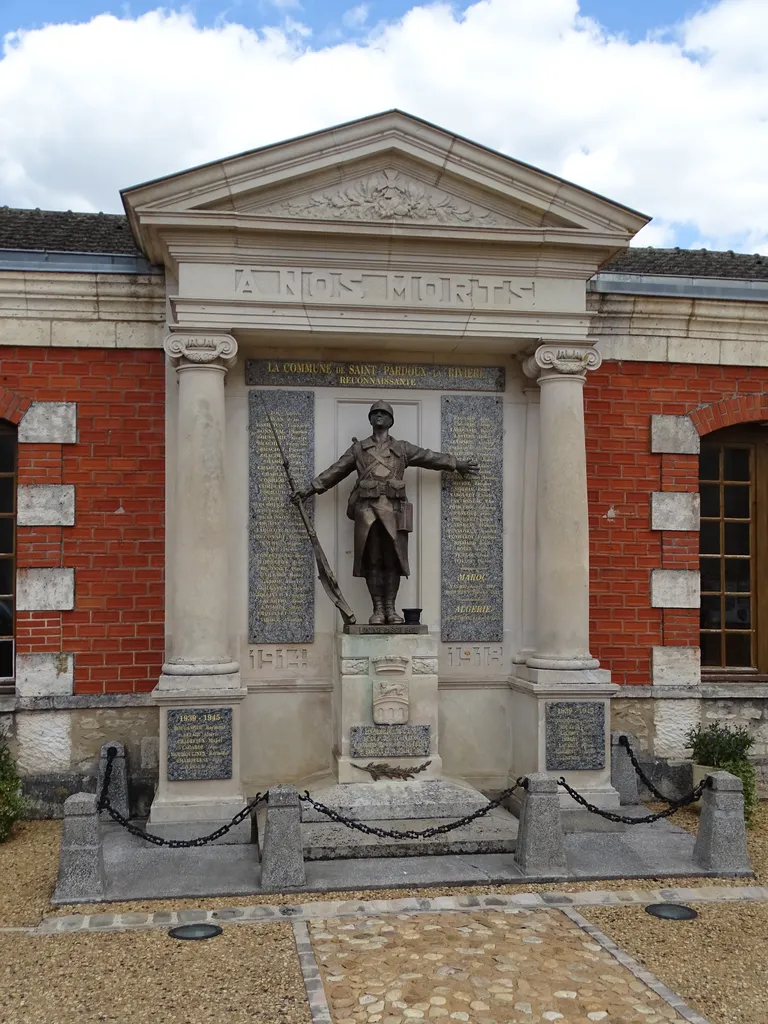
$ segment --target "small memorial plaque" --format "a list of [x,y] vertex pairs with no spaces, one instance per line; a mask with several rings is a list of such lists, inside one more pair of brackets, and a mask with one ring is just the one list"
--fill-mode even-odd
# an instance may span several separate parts
[[232,778],[232,708],[209,707],[169,709],[167,713],[167,776],[169,781],[215,780]]
[[395,724],[391,725],[352,726],[350,730],[350,754],[352,758],[407,757],[415,757],[428,756],[430,752],[430,725]]
[[605,704],[598,701],[547,701],[545,715],[546,737],[546,767],[548,771],[591,770],[603,769],[605,765]]

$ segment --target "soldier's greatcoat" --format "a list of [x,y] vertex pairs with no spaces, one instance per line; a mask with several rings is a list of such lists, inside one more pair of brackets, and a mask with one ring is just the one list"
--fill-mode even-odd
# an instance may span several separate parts
[[357,441],[345,451],[338,461],[314,478],[311,486],[319,494],[333,487],[355,470],[358,474],[358,479],[350,495],[347,512],[348,517],[354,521],[354,576],[363,576],[362,566],[365,547],[371,527],[378,518],[391,538],[397,555],[401,576],[409,576],[408,549],[408,534],[411,530],[409,505],[405,490],[404,474],[407,467],[412,466],[434,470],[456,471],[456,457],[422,448],[407,442],[390,437],[380,443],[370,436],[362,441]]

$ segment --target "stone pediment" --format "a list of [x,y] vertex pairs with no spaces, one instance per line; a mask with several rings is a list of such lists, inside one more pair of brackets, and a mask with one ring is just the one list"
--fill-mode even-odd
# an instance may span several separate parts
[[520,227],[525,223],[522,219],[503,215],[441,189],[431,187],[398,169],[390,167],[290,198],[249,208],[245,204],[240,208],[257,216],[336,221],[355,221],[372,223],[403,222],[444,225],[462,225],[482,227]]

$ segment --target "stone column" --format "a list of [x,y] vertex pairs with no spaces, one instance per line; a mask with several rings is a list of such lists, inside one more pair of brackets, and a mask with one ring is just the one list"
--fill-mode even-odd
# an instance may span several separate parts
[[185,838],[201,826],[230,819],[245,803],[240,778],[239,706],[247,691],[240,686],[239,665],[229,651],[227,611],[228,587],[227,509],[225,483],[225,426],[224,381],[227,370],[234,364],[238,344],[228,333],[186,330],[169,334],[164,348],[178,375],[177,451],[175,465],[168,468],[175,473],[176,489],[171,518],[168,523],[171,553],[169,568],[172,594],[170,613],[170,648],[153,698],[160,707],[160,758],[158,787],[150,814],[150,830],[166,836]]
[[[589,543],[583,389],[587,371],[599,367],[602,358],[592,346],[542,344],[523,364],[526,375],[539,381],[540,407],[536,523],[536,647],[517,668],[511,684],[513,691],[513,776],[537,771],[566,776],[569,783],[602,807],[618,807],[618,795],[610,784],[610,697],[616,689],[589,650]],[[563,794],[560,799],[566,809],[573,801]]]

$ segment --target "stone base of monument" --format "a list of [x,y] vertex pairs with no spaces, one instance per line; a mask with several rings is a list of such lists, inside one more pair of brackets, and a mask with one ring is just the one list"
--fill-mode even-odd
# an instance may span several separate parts
[[[564,780],[591,803],[605,810],[619,810],[620,795],[611,783],[610,700],[619,688],[610,683],[610,673],[603,670],[561,670],[533,669],[526,665],[517,665],[516,677],[508,683],[513,691],[512,710],[512,767],[509,783],[520,776],[543,772]],[[579,806],[561,787],[560,802],[563,810],[578,810]],[[510,804],[515,811],[520,808],[514,796]]]
[[[168,839],[188,839],[208,834],[226,823],[245,806],[246,800],[240,777],[240,705],[248,691],[241,688],[202,689],[189,686],[188,690],[155,688],[153,699],[160,709],[159,776],[157,789],[151,807],[146,831]],[[247,820],[218,842],[247,843],[251,840],[250,822]]]
[[[438,818],[461,818],[487,805],[488,801],[477,789],[459,781],[442,779],[438,780],[380,781],[372,783],[332,785],[309,790],[313,799],[354,820],[373,822],[394,819]],[[302,821],[306,823],[329,822],[327,817],[307,803],[302,803]]]

